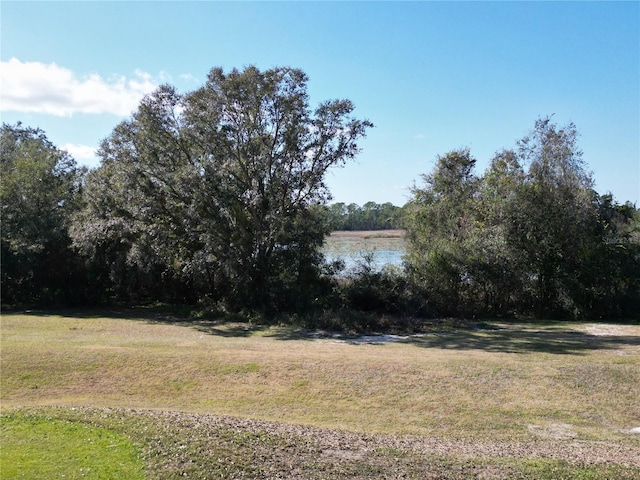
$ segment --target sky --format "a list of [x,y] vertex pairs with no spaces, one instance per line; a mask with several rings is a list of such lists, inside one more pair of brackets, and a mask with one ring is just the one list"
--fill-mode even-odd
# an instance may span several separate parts
[[308,89],[312,108],[327,99],[347,98],[355,104],[354,116],[374,122],[355,161],[328,174],[327,181],[335,202],[364,204],[369,201],[402,205],[410,198],[410,189],[432,170],[439,155],[467,146],[477,160],[476,173],[482,175],[496,151],[512,147],[533,128],[536,119],[549,116],[560,126],[573,122],[580,134],[579,145],[599,193],[612,193],[619,202],[630,201],[640,206],[640,2],[431,2],[427,1],[237,2],[191,1],[41,2],[1,0],[0,7],[0,113],[3,122],[41,128],[54,144],[69,151],[79,164],[95,168],[99,163],[94,150],[118,123],[129,117],[145,94],[168,82],[184,94],[203,86],[212,67],[228,70],[254,65],[263,70],[278,66],[300,67],[309,76]]

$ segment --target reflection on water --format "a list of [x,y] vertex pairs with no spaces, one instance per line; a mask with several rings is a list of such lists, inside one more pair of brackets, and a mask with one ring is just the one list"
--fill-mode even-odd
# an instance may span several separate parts
[[[396,250],[375,250],[371,252],[373,256],[371,264],[372,268],[377,271],[388,265],[392,265],[400,267],[402,266],[402,258],[405,252]],[[328,262],[331,262],[337,260],[342,260],[345,264],[345,270],[347,271],[357,269],[358,267],[366,262],[365,256],[366,252],[361,252],[357,254],[337,255],[333,253],[325,253],[325,257]]]
[[388,265],[402,267],[402,258],[405,252],[405,240],[402,231],[381,231],[379,232],[333,232],[326,240],[323,252],[327,261],[341,260],[345,262],[346,271],[352,270],[363,264],[368,253],[372,256],[371,265],[375,270],[379,270]]

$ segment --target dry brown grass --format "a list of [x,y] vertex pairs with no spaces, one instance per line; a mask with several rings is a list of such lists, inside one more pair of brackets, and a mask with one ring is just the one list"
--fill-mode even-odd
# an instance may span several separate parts
[[383,238],[404,238],[406,233],[405,230],[396,229],[394,230],[376,230],[354,231],[333,231],[330,235],[331,238],[349,238],[360,239]]
[[628,325],[600,334],[610,326],[560,324],[515,326],[493,324],[490,329],[440,331],[394,343],[354,344],[335,338],[313,338],[288,328],[250,329],[247,325],[153,321],[149,319],[34,315],[4,315],[2,319],[2,409],[39,405],[72,405],[144,408],[220,414],[365,432],[526,441],[547,437],[637,443],[638,437],[627,432],[640,424],[640,327]]

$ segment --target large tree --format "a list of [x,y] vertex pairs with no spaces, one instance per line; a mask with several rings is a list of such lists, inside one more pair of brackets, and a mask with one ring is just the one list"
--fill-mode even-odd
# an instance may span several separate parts
[[342,165],[358,153],[358,143],[372,123],[350,117],[355,106],[348,100],[325,101],[311,112],[307,92],[307,77],[300,69],[278,68],[262,71],[253,66],[227,73],[218,67],[212,70],[204,87],[183,96],[167,85],[145,98],[131,119],[119,124],[99,148],[103,165],[89,176],[87,204],[73,231],[76,245],[89,255],[97,255],[96,244],[110,237],[108,249],[121,251],[126,263],[140,269],[163,269],[163,276],[182,277],[197,292],[222,299],[233,307],[274,308],[311,280],[322,257],[317,253],[326,232],[326,223],[321,221],[314,207],[330,198],[324,179],[329,168]]
[[0,144],[0,205],[2,217],[1,241],[2,245],[2,300],[4,304],[18,303],[31,304],[45,302],[69,302],[74,288],[73,275],[76,263],[70,248],[70,241],[67,230],[80,184],[80,173],[72,156],[53,145],[42,130],[23,126],[19,123],[14,125],[2,124]]
[[438,157],[433,173],[421,176],[424,184],[413,188],[413,200],[409,203],[406,221],[408,245],[406,260],[407,271],[414,285],[424,292],[440,311],[449,314],[463,313],[467,309],[471,259],[470,241],[472,241],[475,222],[475,205],[478,180],[473,171],[476,161],[468,149],[459,149]]
[[526,176],[516,190],[511,206],[507,223],[507,237],[510,245],[517,250],[525,265],[525,271],[537,314],[542,315],[561,313],[580,314],[575,294],[583,287],[577,281],[582,266],[581,262],[589,253],[592,243],[591,227],[595,220],[595,211],[592,199],[593,182],[586,168],[577,144],[577,131],[573,123],[560,128],[549,118],[537,120],[532,132],[518,142],[517,154],[520,164],[529,167]]
[[492,314],[502,314],[514,310],[521,299],[522,287],[522,257],[507,240],[506,235],[510,212],[518,189],[524,180],[525,174],[521,166],[516,152],[512,150],[502,150],[497,152],[491,160],[488,168],[480,179],[478,191],[474,201],[474,228],[469,247],[472,251],[470,266],[480,306],[485,312]]

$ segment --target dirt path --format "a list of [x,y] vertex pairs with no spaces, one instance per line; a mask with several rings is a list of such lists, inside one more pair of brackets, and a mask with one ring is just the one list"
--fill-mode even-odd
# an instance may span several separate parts
[[455,455],[489,457],[553,458],[575,463],[593,464],[608,463],[629,466],[640,466],[640,448],[619,445],[612,442],[593,442],[571,439],[561,439],[537,438],[531,442],[523,443],[512,443],[470,440],[465,441],[417,436],[399,437],[395,436],[362,434],[337,430],[325,429],[279,423],[240,419],[221,416],[179,413],[159,413],[172,418],[181,417],[180,421],[213,428],[227,426],[261,435],[266,434],[303,439],[316,445],[324,455],[353,458],[363,457],[372,452],[384,448],[408,450],[423,454],[436,455]]
[[[205,414],[196,414],[176,412],[127,411],[136,415],[151,415],[163,423],[207,435],[206,432],[229,428],[241,432],[247,432],[259,436],[269,435],[296,440],[313,447],[312,451],[329,457],[358,459],[385,448],[410,451],[418,454],[473,457],[482,457],[551,458],[579,464],[612,464],[626,466],[640,467],[640,448],[633,446],[625,446],[612,442],[593,442],[555,435],[551,432],[536,436],[531,442],[521,443],[494,442],[485,440],[457,440],[418,436],[399,436],[366,434],[273,422],[269,422]],[[640,439],[640,434],[627,432],[631,435]]]
[[631,440],[624,445],[607,442],[580,441],[566,436],[560,439],[532,434],[532,441],[525,443],[495,442],[475,439],[461,440],[415,436],[374,435],[274,422],[259,421],[206,414],[194,414],[181,412],[82,407],[76,408],[45,407],[28,409],[31,414],[48,416],[108,428],[127,435],[140,446],[148,477],[154,479],[190,478],[303,479],[397,479],[402,478],[450,480],[487,479],[575,478],[578,473],[591,473],[584,478],[633,480],[640,478],[640,435],[629,432]]
[[[252,437],[259,440],[250,446],[250,460],[238,477],[232,475],[227,478],[247,478],[334,479],[396,479],[401,478],[455,480],[468,479],[573,478],[583,467],[598,468],[595,478],[640,479],[640,443],[635,448],[606,442],[590,442],[571,439],[562,440],[534,437],[533,441],[525,443],[513,443],[421,437],[403,437],[363,434],[279,423],[248,420],[220,416],[164,412],[158,414],[168,423],[210,439],[215,438],[216,432],[231,430],[242,438]],[[566,465],[549,477],[549,466],[538,470],[532,466],[536,460],[543,462],[560,462],[552,465]],[[191,460],[171,453],[172,463],[162,465],[162,469],[176,469],[176,465],[186,464]],[[274,438],[279,439],[272,444],[267,440]]]

